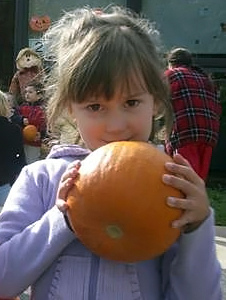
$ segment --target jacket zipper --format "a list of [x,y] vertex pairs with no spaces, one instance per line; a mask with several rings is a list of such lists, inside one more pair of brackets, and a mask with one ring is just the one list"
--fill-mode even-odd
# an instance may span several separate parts
[[92,254],[91,259],[91,265],[90,276],[89,287],[88,300],[95,300],[96,298],[97,288],[98,274],[99,272],[100,258],[94,254]]

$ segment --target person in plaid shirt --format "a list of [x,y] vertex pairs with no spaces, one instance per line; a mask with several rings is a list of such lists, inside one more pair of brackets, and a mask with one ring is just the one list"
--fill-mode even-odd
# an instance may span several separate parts
[[194,65],[192,59],[192,55],[187,49],[181,48],[177,48],[170,51],[167,58],[168,62],[168,68],[165,73],[171,87],[171,97],[174,114],[174,121],[172,131],[168,141],[166,141],[166,152],[171,156],[177,152],[184,156],[189,162],[202,179],[206,179],[208,175],[213,149],[217,145],[220,124],[221,106],[219,98],[219,94],[211,78],[199,67]]

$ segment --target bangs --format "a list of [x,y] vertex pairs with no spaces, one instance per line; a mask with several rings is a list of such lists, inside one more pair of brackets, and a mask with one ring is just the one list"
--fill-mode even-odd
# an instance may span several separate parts
[[151,55],[146,55],[145,47],[142,40],[139,44],[137,38],[132,30],[125,26],[119,26],[114,28],[114,30],[106,28],[101,36],[97,36],[95,41],[93,41],[86,53],[77,66],[73,68],[73,74],[69,86],[69,97],[74,101],[80,103],[91,97],[104,96],[106,100],[110,100],[118,90],[123,88],[122,92],[129,92],[132,86],[137,86],[145,90],[149,90],[147,84],[150,79],[150,69],[152,70],[153,66],[147,58]]

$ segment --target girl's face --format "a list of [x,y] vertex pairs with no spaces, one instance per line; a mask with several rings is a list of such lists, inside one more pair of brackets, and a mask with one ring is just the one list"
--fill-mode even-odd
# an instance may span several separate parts
[[88,99],[82,103],[73,103],[70,108],[71,113],[76,122],[81,135],[86,145],[89,149],[94,150],[108,143],[116,141],[124,141],[128,140],[135,141],[148,141],[152,128],[153,117],[158,112],[152,95],[140,88],[134,88],[128,93],[116,93],[114,97],[108,102],[104,97],[95,97]]
[[39,100],[41,96],[38,94],[33,86],[27,86],[25,89],[25,100],[30,103],[33,103]]

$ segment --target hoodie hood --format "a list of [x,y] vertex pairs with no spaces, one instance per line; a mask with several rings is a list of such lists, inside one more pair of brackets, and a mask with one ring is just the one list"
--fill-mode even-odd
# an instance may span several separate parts
[[91,153],[91,151],[87,149],[85,149],[78,145],[74,145],[62,144],[60,145],[55,145],[51,148],[50,152],[47,156],[46,158],[52,158],[71,157],[80,157],[84,158],[85,157]]
[[[81,157],[82,159],[84,158],[92,152],[88,149],[82,148],[81,146],[77,145],[63,144],[59,144],[61,145],[54,145],[51,149],[49,153],[46,158],[53,158],[72,157]],[[164,146],[162,145],[156,145],[156,147],[160,150],[164,152]]]

